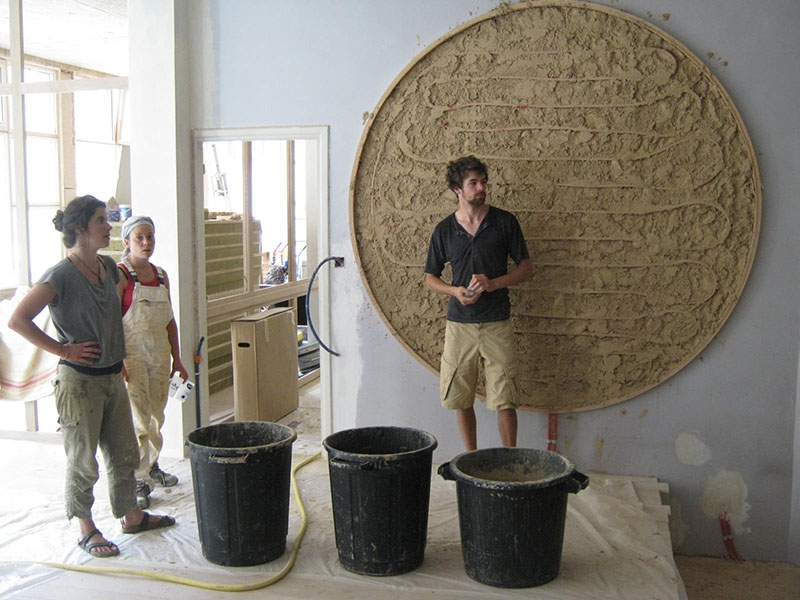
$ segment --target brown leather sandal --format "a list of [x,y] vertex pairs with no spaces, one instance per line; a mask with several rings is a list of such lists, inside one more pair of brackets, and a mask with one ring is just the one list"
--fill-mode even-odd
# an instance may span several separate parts
[[[115,556],[120,554],[119,548],[114,543],[107,540],[101,542],[89,543],[89,541],[93,536],[98,535],[102,536],[102,533],[97,529],[93,529],[77,542],[77,546],[93,557],[102,558]],[[99,548],[109,548],[112,552],[102,553],[94,552],[92,551]]]
[[127,526],[125,523],[125,518],[120,519],[120,523],[122,528],[122,532],[126,534],[133,534],[146,531],[169,527],[177,523],[173,517],[166,515],[161,516],[156,519],[151,520],[151,516],[148,512],[144,512],[144,515],[141,521],[135,526]]

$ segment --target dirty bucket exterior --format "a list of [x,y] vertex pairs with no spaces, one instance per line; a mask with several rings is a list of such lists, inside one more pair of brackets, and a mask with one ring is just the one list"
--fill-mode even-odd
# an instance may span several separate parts
[[417,568],[423,561],[426,543],[430,492],[432,455],[438,443],[432,435],[420,430],[396,427],[368,427],[341,431],[328,436],[323,443],[329,455],[329,468],[335,537],[340,562],[346,570],[363,575],[386,576],[402,574]]
[[232,422],[201,428],[190,433],[187,442],[189,446],[199,534],[203,554],[208,561],[221,565],[242,566],[262,564],[280,557],[285,551],[288,531],[292,444],[296,438],[296,432],[288,427],[270,422]]
[[469,577],[484,584],[504,588],[521,588],[542,585],[558,576],[562,553],[568,493],[576,493],[588,485],[588,477],[576,471],[569,461],[557,453],[523,448],[493,448],[468,452],[440,466],[439,473],[443,478],[456,481],[460,531],[465,569]]

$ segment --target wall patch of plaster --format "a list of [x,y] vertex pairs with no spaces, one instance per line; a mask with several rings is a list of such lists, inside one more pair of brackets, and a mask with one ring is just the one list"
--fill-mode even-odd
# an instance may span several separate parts
[[683,464],[695,466],[699,466],[708,463],[711,459],[711,451],[708,446],[699,439],[696,434],[683,432],[679,435],[675,442],[675,448],[677,457]]
[[443,180],[447,162],[470,153],[486,161],[489,169],[489,203],[514,212],[520,220],[535,266],[531,280],[511,290],[515,336],[521,363],[519,383],[523,408],[552,412],[576,412],[618,403],[660,384],[694,359],[720,330],[740,296],[754,258],[760,224],[761,192],[755,154],[743,123],[729,96],[702,61],[682,44],[651,23],[618,10],[589,3],[563,0],[509,4],[460,26],[433,44],[402,72],[381,99],[362,137],[351,182],[351,234],[362,279],[390,332],[427,367],[438,373],[445,324],[446,299],[425,289],[423,273],[428,241],[435,224],[458,206]]
[[747,487],[740,473],[723,470],[707,479],[703,493],[700,499],[700,504],[704,514],[710,518],[717,519],[719,515],[727,514],[733,525],[739,524],[746,519],[749,506],[746,501],[747,495]]

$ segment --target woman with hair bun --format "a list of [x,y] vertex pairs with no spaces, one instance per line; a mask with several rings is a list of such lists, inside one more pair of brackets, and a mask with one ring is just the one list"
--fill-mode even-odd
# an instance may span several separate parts
[[[123,534],[171,526],[176,522],[172,517],[149,515],[136,504],[134,471],[138,462],[138,452],[128,396],[121,373],[125,351],[119,292],[119,274],[113,258],[97,254],[98,250],[109,246],[111,227],[108,221],[105,203],[89,195],[76,198],[53,219],[56,230],[62,232],[64,245],[70,250],[66,257],[48,270],[23,298],[10,317],[8,326],[38,347],[59,357],[58,371],[54,382],[55,398],[67,461],[65,497],[67,519],[77,518],[80,526],[79,547],[95,558],[119,555],[119,548],[98,530],[93,520],[94,486],[100,476],[97,455],[98,445],[103,454],[108,478],[109,496],[113,515],[120,520]],[[53,339],[35,324],[34,319],[45,307],[49,308],[59,339]]]

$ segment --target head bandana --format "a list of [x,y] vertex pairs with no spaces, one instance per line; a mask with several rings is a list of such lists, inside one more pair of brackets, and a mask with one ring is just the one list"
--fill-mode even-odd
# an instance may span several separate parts
[[151,218],[146,216],[138,216],[134,215],[125,220],[122,226],[121,236],[123,240],[128,238],[131,231],[136,227],[143,224],[149,225],[155,234],[155,227]]

